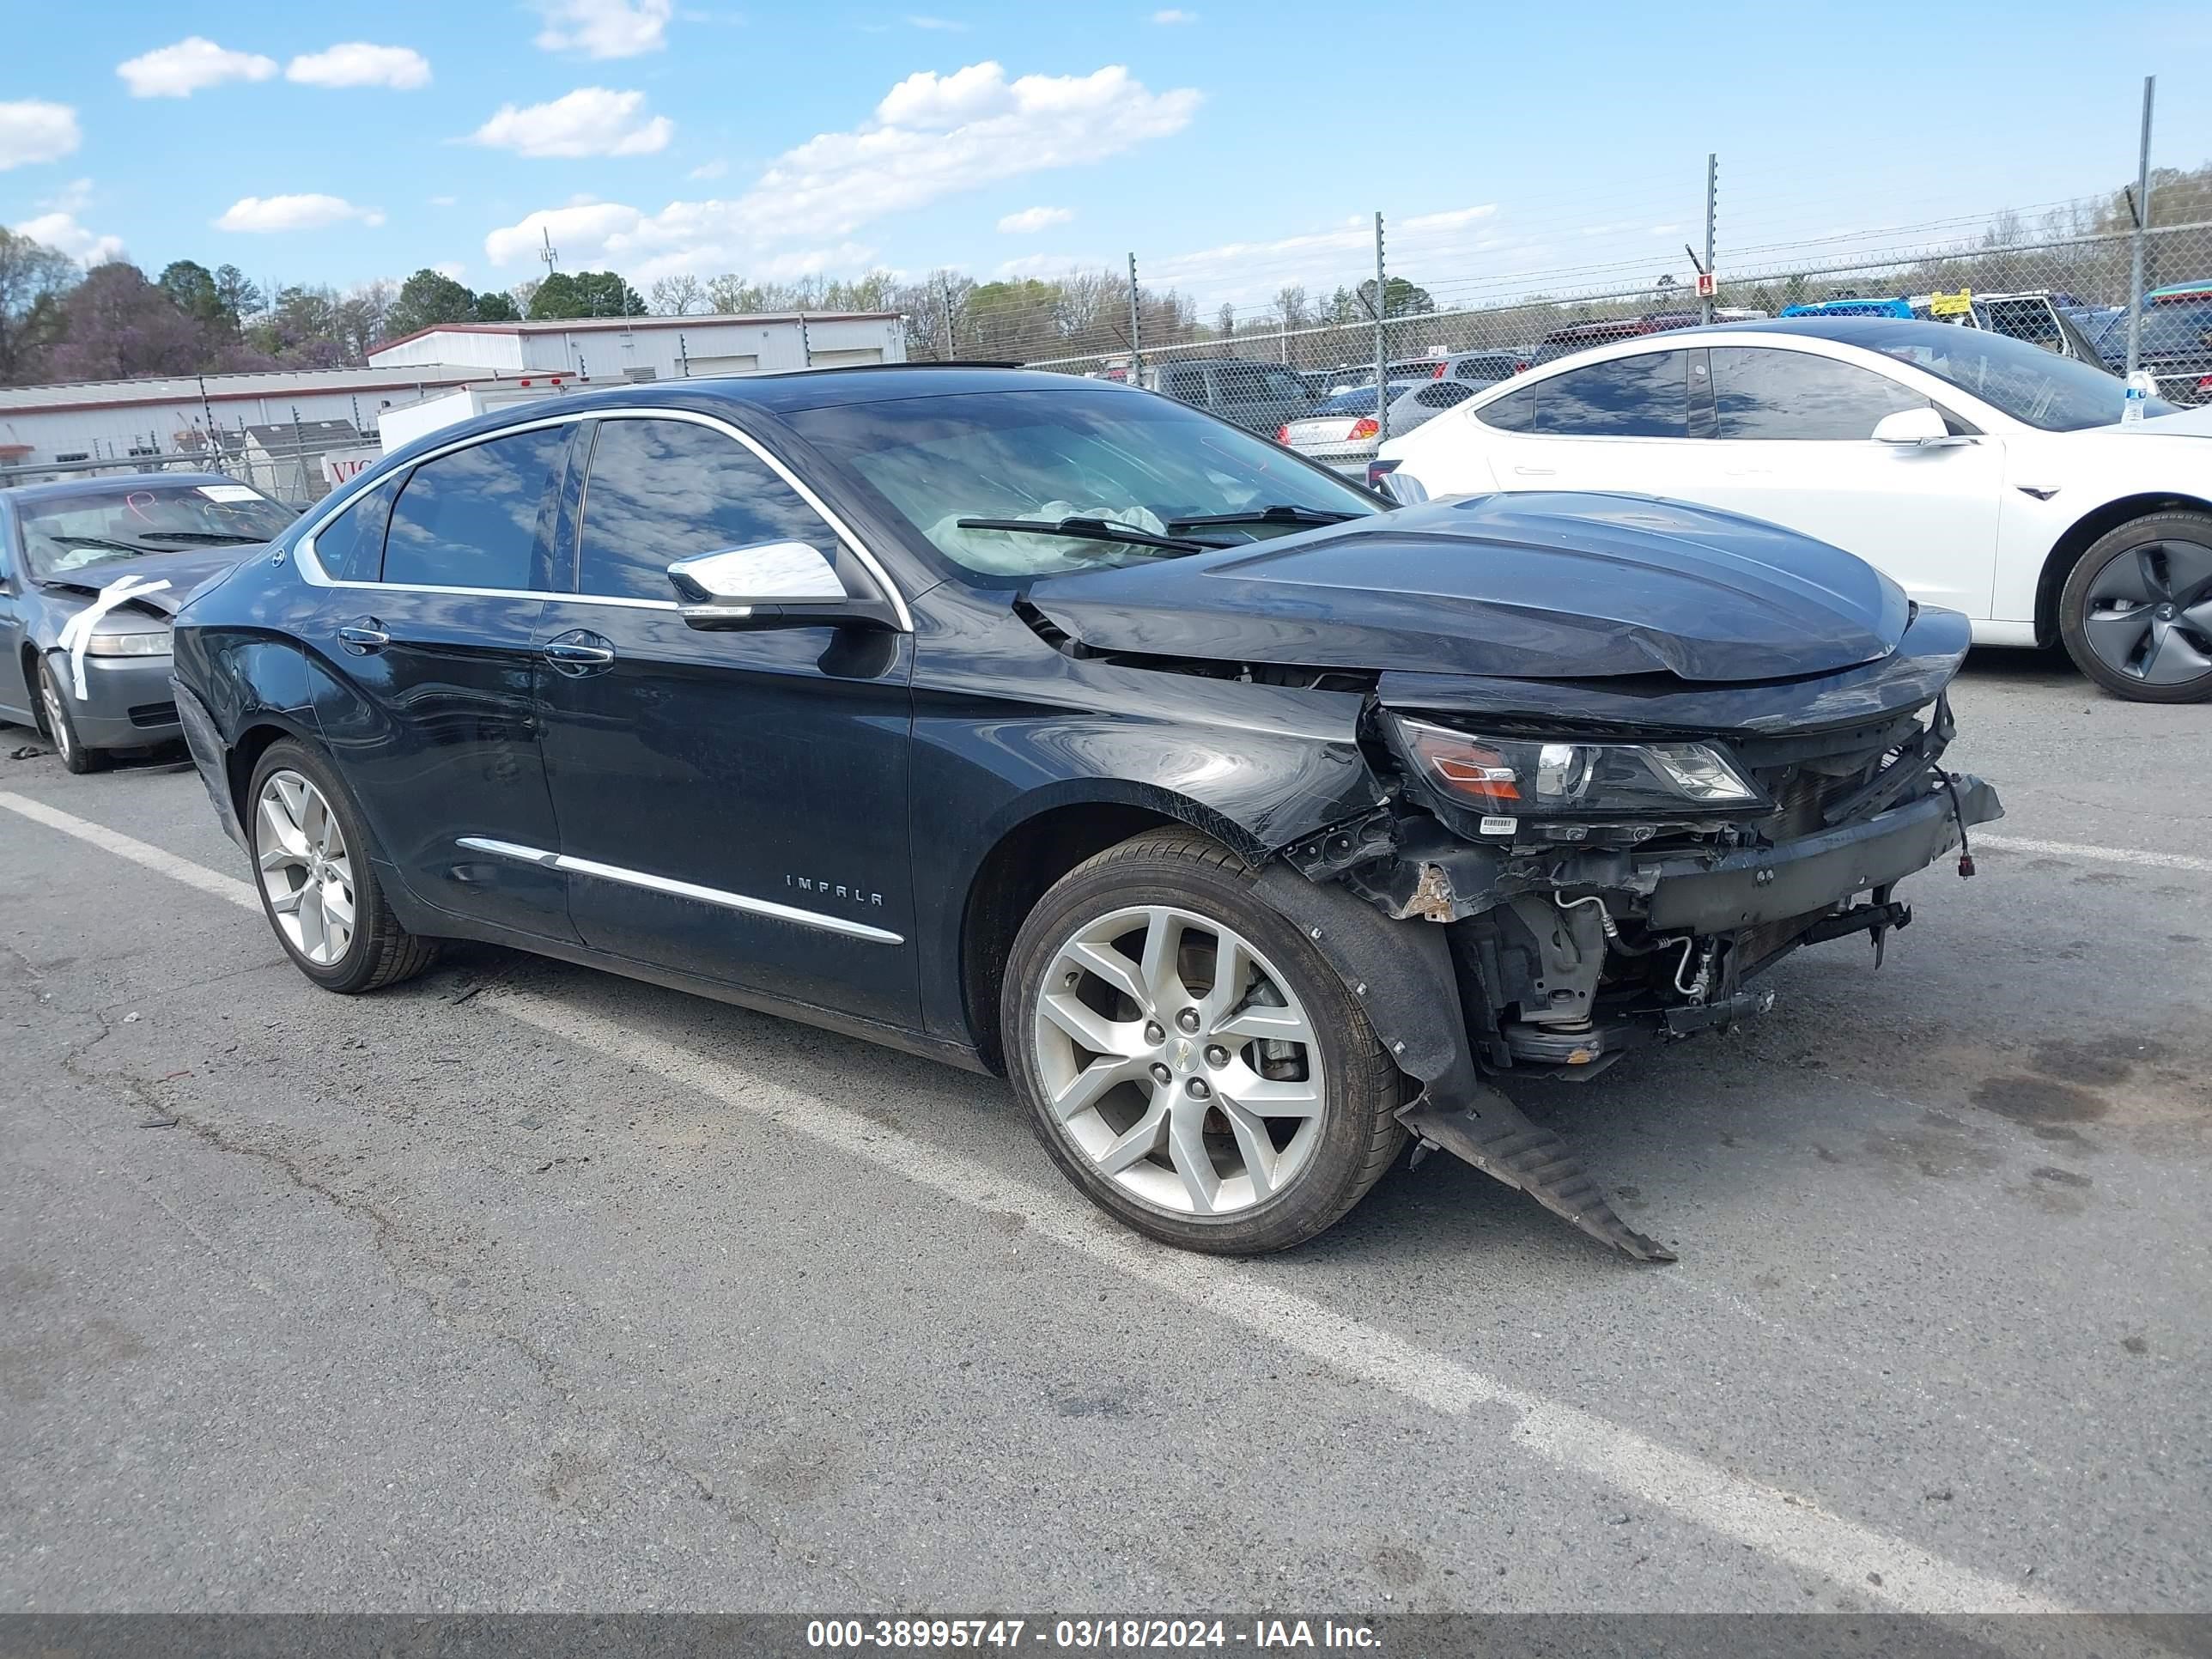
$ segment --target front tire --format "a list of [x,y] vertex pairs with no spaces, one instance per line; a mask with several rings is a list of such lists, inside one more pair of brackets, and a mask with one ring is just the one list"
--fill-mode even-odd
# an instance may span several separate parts
[[349,994],[374,990],[419,974],[436,958],[436,942],[410,935],[394,917],[374,871],[367,829],[349,791],[326,758],[298,741],[285,738],[270,745],[256,766],[246,800],[246,826],[265,915],[287,953],[304,975],[325,989]]
[[108,760],[105,752],[88,747],[79,735],[69,708],[69,700],[51,659],[40,659],[38,672],[40,726],[54,745],[67,771],[81,775],[105,769]]
[[1301,1244],[1333,1225],[1368,1192],[1403,1146],[1401,1077],[1347,988],[1299,931],[1254,894],[1251,872],[1224,846],[1191,830],[1149,831],[1096,855],[1054,885],[1023,924],[1010,954],[1001,1002],[1002,1034],[1011,1080],[1030,1104],[1034,1127],[1055,1163],[1092,1201],[1139,1232],[1181,1248],[1226,1255],[1255,1255]]
[[2191,509],[2148,514],[2116,528],[2091,546],[2075,566],[2062,591],[2059,611],[2062,639],[2070,657],[2085,675],[2107,691],[2127,700],[2182,704],[2212,698],[2212,514]]

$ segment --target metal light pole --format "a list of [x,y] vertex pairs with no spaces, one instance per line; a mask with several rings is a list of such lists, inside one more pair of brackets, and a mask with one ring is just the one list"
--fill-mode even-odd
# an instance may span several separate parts
[[1387,311],[1383,215],[1378,210],[1375,216],[1375,246],[1376,267],[1374,309],[1376,382],[1377,396],[1377,446],[1388,440],[1387,349],[1384,320]]
[[[1717,209],[1717,153],[1709,153],[1705,217],[1705,271],[1709,276],[1714,271]],[[1715,295],[1708,295],[1701,299],[1701,321],[1710,325],[1713,319]]]
[[1128,256],[1131,356],[1130,362],[1130,384],[1142,386],[1143,363],[1141,348],[1139,292],[1135,256],[1133,250]]
[[2144,78],[2137,184],[2134,204],[2135,227],[2132,252],[2125,372],[2131,377],[2138,368],[2142,301],[2145,283],[2146,246],[2148,232],[2150,179],[2149,167],[2155,76]]
[[940,285],[944,319],[943,331],[945,360],[950,362],[957,360],[957,349],[952,313],[952,295],[948,276],[940,276]]

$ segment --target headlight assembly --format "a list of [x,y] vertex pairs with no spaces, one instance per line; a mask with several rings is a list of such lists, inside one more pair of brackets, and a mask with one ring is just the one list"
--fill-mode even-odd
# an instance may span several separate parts
[[[1767,805],[1763,793],[1741,775],[1719,750],[1695,742],[1632,743],[1480,736],[1400,716],[1393,721],[1400,745],[1431,786],[1450,799],[1498,819],[1694,816]],[[1485,830],[1510,832],[1513,823],[1486,824]]]
[[145,657],[172,655],[173,634],[167,629],[146,631],[118,632],[94,632],[84,645],[87,655],[110,657]]

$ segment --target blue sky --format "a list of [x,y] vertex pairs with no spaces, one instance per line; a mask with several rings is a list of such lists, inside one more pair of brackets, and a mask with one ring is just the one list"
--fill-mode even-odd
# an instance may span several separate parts
[[1705,151],[1722,154],[1722,270],[1737,248],[2033,206],[2106,189],[2131,174],[2141,76],[2160,76],[2157,161],[2186,166],[2212,159],[2212,9],[2201,5],[1850,6],[1841,22],[1791,23],[1787,5],[1534,7],[1409,2],[1385,8],[1191,0],[1184,6],[916,0],[927,11],[842,4],[746,9],[727,0],[490,0],[327,9],[276,0],[103,0],[97,7],[15,8],[0,83],[0,219],[84,257],[236,263],[258,280],[349,284],[438,264],[485,289],[540,273],[532,250],[548,229],[567,269],[614,264],[643,286],[659,275],[734,270],[755,278],[954,266],[981,277],[1139,259],[1147,280],[1176,283],[1202,304],[1257,309],[1286,281],[1324,289],[1370,270],[1370,216],[1389,216],[1394,271],[1448,288],[1589,286],[1595,268],[1685,270],[1680,243],[1698,234]]

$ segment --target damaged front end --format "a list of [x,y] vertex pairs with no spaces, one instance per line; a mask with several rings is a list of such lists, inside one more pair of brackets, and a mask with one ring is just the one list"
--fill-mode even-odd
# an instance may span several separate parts
[[[1461,1040],[1407,1062],[1415,988],[1363,999],[1421,1093],[1401,1115],[1427,1149],[1441,1145],[1638,1259],[1671,1259],[1660,1245],[1626,1227],[1555,1136],[1527,1121],[1487,1079],[1514,1075],[1588,1079],[1634,1048],[1725,1028],[1771,1006],[1755,976],[1796,947],[1864,934],[1878,964],[1887,935],[1911,921],[1895,884],[1957,848],[1960,874],[1972,874],[1967,830],[2002,812],[1989,785],[1941,764],[1954,731],[1944,690],[1966,653],[1966,624],[1948,612],[1916,614],[1893,653],[1842,673],[1794,682],[1696,687],[1670,677],[1641,684],[1539,682],[1422,673],[1383,673],[1370,712],[1369,748],[1386,798],[1375,811],[1283,849],[1310,892],[1349,895],[1395,921],[1434,925],[1421,954],[1443,964]],[[1302,921],[1299,896],[1276,882],[1273,896]],[[1376,977],[1388,968],[1353,963],[1348,971]]]

